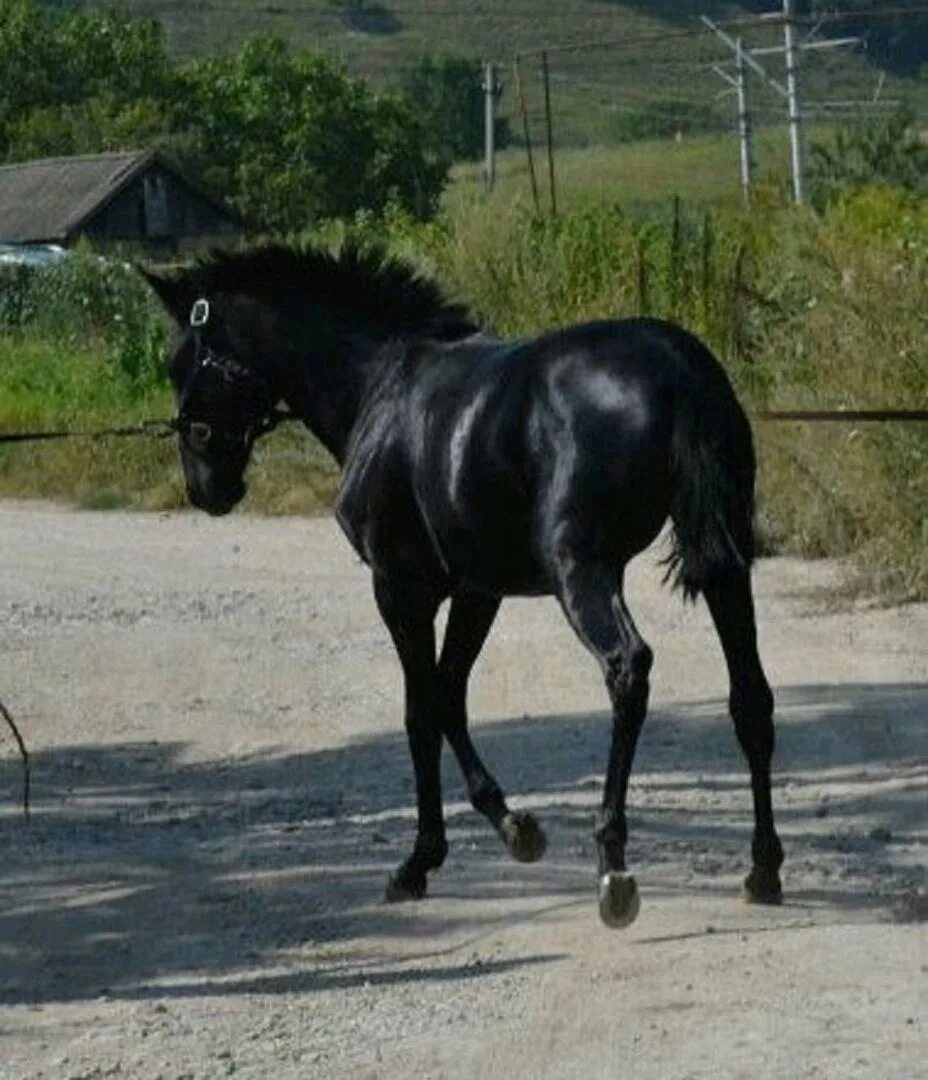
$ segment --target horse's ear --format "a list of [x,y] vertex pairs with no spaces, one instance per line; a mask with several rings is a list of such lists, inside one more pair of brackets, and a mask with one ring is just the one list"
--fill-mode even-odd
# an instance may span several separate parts
[[188,326],[193,305],[198,296],[194,287],[185,275],[157,272],[140,266],[136,268],[153,290],[173,320],[181,327]]

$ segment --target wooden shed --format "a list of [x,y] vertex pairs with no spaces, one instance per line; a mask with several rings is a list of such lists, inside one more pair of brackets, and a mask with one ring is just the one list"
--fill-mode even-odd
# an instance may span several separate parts
[[236,213],[184,177],[177,168],[155,152],[140,151],[35,160],[0,167],[0,243],[71,245],[83,236],[98,246],[142,246],[154,253],[165,253],[197,245],[222,243],[242,233],[242,222]]

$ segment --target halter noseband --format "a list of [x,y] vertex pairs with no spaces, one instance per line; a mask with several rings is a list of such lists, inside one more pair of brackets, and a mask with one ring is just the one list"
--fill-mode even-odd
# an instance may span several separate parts
[[[210,317],[210,304],[206,298],[199,298],[194,302],[190,315],[190,325],[194,331],[195,351],[193,372],[181,395],[177,413],[170,423],[173,430],[188,437],[197,449],[204,450],[215,437],[221,436],[226,443],[249,446],[259,437],[275,429],[280,422],[293,418],[291,414],[271,406],[246,423],[235,422],[196,420],[187,415],[186,406],[199,377],[204,370],[211,369],[219,372],[226,383],[250,383],[255,387],[270,391],[266,379],[232,358],[221,356],[203,341],[202,328],[208,324]],[[265,397],[270,400],[270,392]]]

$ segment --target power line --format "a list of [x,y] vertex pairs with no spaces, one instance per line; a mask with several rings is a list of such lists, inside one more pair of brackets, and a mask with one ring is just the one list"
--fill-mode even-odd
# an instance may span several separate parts
[[[187,3],[166,3],[159,11],[184,10],[187,16],[199,14],[205,17],[214,12],[236,13],[244,16],[269,15],[278,17],[311,15],[328,20],[344,20],[345,16],[352,14],[374,20],[378,17],[395,15],[422,18],[460,18],[501,20],[529,18],[533,20],[546,19],[563,20],[567,18],[583,20],[628,18],[627,8],[615,8],[603,11],[589,10],[547,10],[535,8],[514,9],[507,7],[494,10],[469,7],[425,8],[392,7],[384,5],[380,11],[360,11],[353,13],[332,8],[286,6],[279,4],[252,5],[228,3],[212,3],[201,0],[198,11],[189,12]],[[928,5],[913,7],[884,8],[828,12],[813,16],[798,17],[796,21],[801,25],[820,25],[827,22],[864,18],[870,19],[915,17],[928,14]],[[768,26],[777,24],[778,18],[759,19],[754,15],[738,19],[726,20],[722,26],[743,26],[755,23]],[[672,36],[687,36],[686,30]]]
[[[707,30],[701,26],[681,30],[649,33],[612,40],[580,41],[517,53],[517,59],[540,57],[543,52],[547,54],[628,48],[668,41],[703,38],[708,39]],[[928,5],[915,8],[899,8],[886,10],[840,13],[813,19],[808,17],[793,19],[794,25],[815,27],[831,21],[864,18],[928,16]],[[755,16],[729,20],[717,25],[727,28],[746,29],[770,29],[783,25],[784,17],[778,13],[771,17]]]

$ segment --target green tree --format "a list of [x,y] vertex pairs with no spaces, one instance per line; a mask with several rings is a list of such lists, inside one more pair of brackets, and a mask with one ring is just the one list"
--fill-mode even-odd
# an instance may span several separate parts
[[55,100],[54,79],[62,58],[57,40],[51,32],[50,20],[37,6],[34,0],[3,0],[0,10],[0,153],[6,155],[8,148],[8,128],[11,122],[33,107],[51,104]]
[[171,62],[166,52],[161,24],[153,19],[128,18],[115,12],[100,13],[76,11],[59,16],[55,27],[59,53],[66,58],[58,79],[62,85],[58,96],[70,102],[105,93],[125,102],[147,97],[159,99],[170,95],[174,74]]
[[[436,152],[450,161],[475,159],[482,154],[484,143],[484,112],[483,67],[479,61],[446,53],[436,53],[422,56],[402,73],[400,84],[401,92],[422,117]],[[506,118],[496,118],[496,147],[501,148],[511,143],[511,132]]]
[[4,0],[0,8],[0,156],[19,158],[40,153],[63,154],[107,148],[113,137],[99,134],[122,125],[129,143],[139,144],[129,136],[134,116],[140,123],[139,138],[148,137],[153,111],[162,113],[161,127],[168,122],[164,103],[170,98],[173,75],[158,23],[148,20],[132,21],[113,13],[48,12],[31,0]]
[[915,11],[920,5],[914,4],[908,5],[914,10],[906,10],[906,4],[889,3],[882,6],[890,10],[882,12],[875,11],[879,6],[871,0],[844,0],[840,5],[835,5],[829,0],[818,0],[809,6],[815,11],[832,12],[838,6],[845,17],[830,23],[828,36],[860,35],[866,39],[868,56],[872,64],[904,77],[917,77],[926,54],[926,41],[928,37],[928,13]]
[[74,104],[46,106],[33,109],[10,125],[8,133],[9,157],[15,160],[136,149],[140,147],[159,150],[178,158],[190,156],[189,140],[171,132],[173,120],[163,103],[145,97],[123,103],[107,92]]
[[202,172],[211,186],[228,194],[247,218],[273,230],[303,229],[317,216],[347,216],[363,208],[379,212],[392,201],[420,218],[433,210],[446,176],[446,165],[429,148],[420,117],[398,96],[374,94],[365,83],[348,78],[342,67],[324,56],[306,53],[290,56],[281,40],[262,36],[250,41],[235,55],[196,62],[186,70],[185,121],[200,128],[202,136]]

